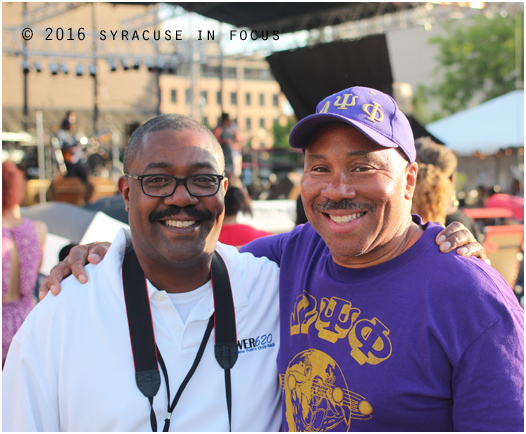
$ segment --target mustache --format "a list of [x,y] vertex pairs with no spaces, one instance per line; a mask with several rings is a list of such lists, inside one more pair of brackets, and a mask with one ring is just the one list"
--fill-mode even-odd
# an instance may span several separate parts
[[374,206],[370,204],[364,203],[357,203],[347,197],[337,202],[328,199],[324,202],[313,206],[313,210],[320,212],[325,213],[330,210],[349,210],[362,211],[366,210],[370,211],[374,211]]
[[201,211],[192,206],[180,207],[174,206],[172,205],[165,209],[157,211],[153,211],[148,218],[151,224],[160,219],[168,217],[173,217],[178,215],[183,214],[196,220],[210,220],[214,217],[210,211]]

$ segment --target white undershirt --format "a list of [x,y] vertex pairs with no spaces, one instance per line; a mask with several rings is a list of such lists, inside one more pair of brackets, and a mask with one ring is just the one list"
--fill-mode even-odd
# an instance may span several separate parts
[[192,310],[198,303],[208,292],[212,290],[212,285],[211,280],[202,286],[194,290],[188,292],[182,293],[167,293],[170,299],[174,306],[177,310],[180,316],[183,323],[185,323],[189,315]]

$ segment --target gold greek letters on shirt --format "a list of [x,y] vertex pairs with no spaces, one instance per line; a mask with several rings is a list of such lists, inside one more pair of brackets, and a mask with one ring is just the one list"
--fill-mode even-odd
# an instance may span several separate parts
[[351,330],[348,337],[351,348],[352,348],[351,355],[361,366],[365,363],[376,365],[389,358],[392,352],[392,346],[388,336],[390,332],[388,328],[377,318],[373,318],[372,320],[364,319],[358,321]]
[[290,318],[290,335],[308,334],[313,324],[319,338],[332,343],[347,338],[352,351],[351,355],[361,366],[365,363],[375,365],[382,362],[390,357],[392,352],[392,344],[389,338],[390,330],[377,318],[370,319],[360,317],[361,310],[353,306],[351,302],[335,297],[329,299],[324,297],[320,303],[311,295],[305,292],[297,298],[291,317]]
[[296,302],[294,311],[291,315],[291,335],[300,334],[307,334],[310,326],[318,318],[317,307],[317,300],[304,291],[303,295],[298,297]]
[[352,306],[350,302],[333,296],[330,300],[324,297],[321,302],[320,306],[318,319],[314,327],[319,331],[319,337],[332,343],[336,343],[338,339],[344,339],[360,314],[360,310]]

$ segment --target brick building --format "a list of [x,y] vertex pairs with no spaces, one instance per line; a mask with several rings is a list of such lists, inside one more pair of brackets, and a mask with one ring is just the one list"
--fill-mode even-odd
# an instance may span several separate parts
[[[159,113],[176,112],[193,116],[211,127],[215,126],[223,109],[236,119],[244,142],[251,141],[254,147],[272,147],[271,129],[274,122],[284,122],[283,107],[285,99],[265,60],[258,58],[224,58],[221,79],[219,59],[213,55],[199,62],[180,56],[188,41],[176,41],[173,33],[170,40],[166,40],[156,4],[144,5],[104,3],[2,3],[3,22],[2,127],[3,132],[19,132],[24,130],[24,99],[26,98],[29,117],[28,132],[36,134],[35,110],[43,110],[45,131],[49,138],[58,128],[67,110],[74,110],[77,114],[77,130],[89,137],[97,132],[110,140],[118,140],[123,148],[133,128]],[[26,26],[33,30],[33,38],[24,44],[20,33]],[[23,74],[24,59],[28,69],[26,87]],[[205,41],[199,41],[201,51],[209,50]],[[28,55],[24,58],[24,49]]]

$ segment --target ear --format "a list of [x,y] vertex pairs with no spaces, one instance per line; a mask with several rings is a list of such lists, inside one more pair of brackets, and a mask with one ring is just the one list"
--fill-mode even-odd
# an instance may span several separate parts
[[405,185],[404,198],[408,200],[412,200],[416,186],[418,170],[418,164],[415,162],[408,164],[405,171],[406,183]]
[[125,176],[121,176],[118,181],[118,188],[123,197],[125,205],[125,209],[128,213],[129,211],[129,201],[130,189],[127,177]]
[[228,178],[225,177],[223,180],[223,195],[226,194],[226,193],[228,189]]

